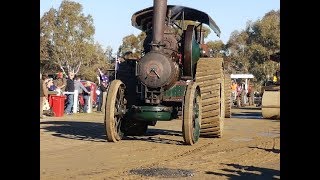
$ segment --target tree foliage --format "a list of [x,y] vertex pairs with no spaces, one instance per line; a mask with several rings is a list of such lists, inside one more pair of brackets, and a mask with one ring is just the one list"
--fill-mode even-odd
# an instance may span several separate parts
[[220,40],[216,40],[218,41],[209,41],[206,43],[210,52],[213,57],[222,57],[224,56],[225,48],[225,44]]
[[143,43],[146,37],[146,33],[142,32],[136,36],[133,34],[126,36],[122,39],[122,43],[119,48],[118,51],[119,56],[123,57],[124,56],[130,52],[130,57],[127,58],[140,58],[142,54],[144,49],[143,47]]
[[83,9],[81,4],[72,1],[64,0],[58,9],[51,8],[49,11],[44,13],[40,20],[40,59],[42,67],[46,69],[49,67],[54,70],[74,71],[76,72],[80,70],[78,74],[85,76],[86,79],[93,79],[95,76],[90,75],[97,72],[96,66],[100,67],[103,66],[107,66],[107,60],[103,50],[99,44],[94,42],[93,36],[95,32],[92,15],[85,16],[82,11]]
[[264,17],[254,22],[248,21],[247,25],[245,29],[241,31],[234,31],[231,35],[226,45],[226,53],[231,60],[232,68],[232,73],[252,73],[255,77],[255,83],[260,85],[267,80],[270,79],[275,72],[279,68],[279,64],[269,61],[270,55],[280,51],[280,10],[276,11],[272,10],[264,15]]

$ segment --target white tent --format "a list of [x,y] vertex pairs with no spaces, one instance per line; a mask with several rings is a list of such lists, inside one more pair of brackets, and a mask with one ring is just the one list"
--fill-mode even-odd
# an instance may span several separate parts
[[240,79],[238,78],[246,79],[250,79],[255,77],[251,74],[231,74],[231,79]]
[[[248,90],[248,79],[252,79],[255,77],[251,74],[232,74],[230,75],[231,79],[244,79],[245,81],[244,88],[247,94]],[[245,97],[244,101],[246,104],[247,99]]]

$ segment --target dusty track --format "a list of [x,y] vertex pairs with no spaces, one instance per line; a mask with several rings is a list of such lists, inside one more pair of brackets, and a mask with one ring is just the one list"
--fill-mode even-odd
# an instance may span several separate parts
[[171,177],[177,179],[249,179],[265,179],[280,178],[280,121],[261,119],[261,109],[251,108],[232,109],[232,118],[225,119],[224,137],[220,138],[200,138],[199,142],[192,146],[184,146],[181,134],[182,120],[177,120],[166,122],[158,122],[156,126],[149,129],[146,136],[136,137],[129,137],[117,143],[106,142],[104,132],[103,115],[98,113],[73,115],[60,118],[47,118],[40,121],[40,175],[42,180],[51,179],[162,179],[158,176],[143,176],[130,173],[132,169],[161,168],[187,170],[191,172],[192,177],[184,177],[177,175]]

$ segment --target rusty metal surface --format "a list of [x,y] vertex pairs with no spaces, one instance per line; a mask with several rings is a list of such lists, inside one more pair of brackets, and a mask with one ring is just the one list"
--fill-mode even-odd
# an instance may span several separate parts
[[[185,19],[183,20],[197,21],[201,23],[207,24],[217,35],[219,38],[221,33],[220,29],[208,14],[198,10],[191,8],[182,6],[172,5],[168,5],[167,7],[167,11],[171,10],[171,17],[176,17],[175,21],[176,20],[180,20]],[[143,31],[147,31],[150,27],[152,24],[153,11],[153,7],[149,7],[141,10],[133,14],[131,20],[132,26],[133,26]],[[181,15],[184,14],[184,17]],[[184,13],[180,12],[184,11]]]
[[184,96],[177,97],[169,96],[164,96],[163,99],[163,101],[170,102],[182,102],[182,101],[184,97]]
[[[168,102],[182,102],[184,97],[185,96],[163,96],[162,100]],[[177,81],[173,84],[175,85],[178,85],[187,86],[188,83],[185,81],[179,80],[181,81]]]
[[185,33],[185,39],[184,50],[183,67],[183,75],[186,76],[193,76],[192,61],[192,42],[194,35],[194,26],[192,25],[188,25],[188,26]]
[[153,32],[152,45],[152,50],[162,50],[163,48],[163,39],[164,33],[165,21],[167,9],[167,0],[154,0],[153,12],[153,24],[152,22],[153,28],[152,27]]
[[173,86],[174,82],[178,80],[179,73],[179,69],[177,65],[177,64],[172,61],[166,56],[164,54],[152,51],[151,51],[139,60],[138,67],[138,77],[141,82],[148,87],[154,88],[163,87],[166,89],[168,89]]
[[181,81],[176,81],[174,85],[182,85],[187,86],[188,83],[186,81],[180,80]]

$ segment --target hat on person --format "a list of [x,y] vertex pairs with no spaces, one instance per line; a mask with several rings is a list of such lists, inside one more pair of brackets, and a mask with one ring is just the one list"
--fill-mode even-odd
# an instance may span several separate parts
[[63,73],[62,72],[58,72],[57,75],[59,77],[63,77]]

